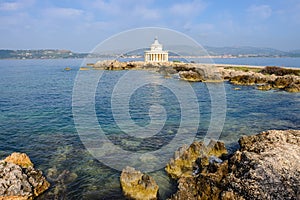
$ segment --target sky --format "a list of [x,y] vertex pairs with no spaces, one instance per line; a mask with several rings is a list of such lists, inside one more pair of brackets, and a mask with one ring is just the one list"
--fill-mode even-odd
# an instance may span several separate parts
[[281,50],[291,50],[300,49],[300,0],[182,0],[87,0],[0,0],[0,49],[66,49],[78,52],[89,52],[98,44],[111,36],[130,29],[146,27],[159,27],[171,29],[181,32],[191,37],[203,46],[221,47],[226,46],[247,46],[275,48]]

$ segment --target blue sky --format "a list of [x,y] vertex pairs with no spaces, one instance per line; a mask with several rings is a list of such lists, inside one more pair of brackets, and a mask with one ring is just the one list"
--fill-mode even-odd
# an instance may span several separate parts
[[182,32],[193,38],[201,44],[209,46],[245,46],[268,47],[284,50],[300,49],[300,0],[209,0],[175,1],[167,0],[161,1],[153,0],[39,0],[0,0],[0,49],[40,49],[44,48],[69,49],[78,52],[89,52],[100,42],[113,35],[125,30],[147,26],[169,28]]

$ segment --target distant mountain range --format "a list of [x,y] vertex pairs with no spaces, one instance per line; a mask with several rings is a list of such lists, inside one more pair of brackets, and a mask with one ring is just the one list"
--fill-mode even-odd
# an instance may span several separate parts
[[69,50],[64,50],[46,49],[43,49],[39,50],[0,50],[0,59],[49,59],[68,58],[83,58],[89,54],[85,53],[75,53]]
[[[174,46],[166,47],[166,49],[171,49],[175,51],[169,51],[169,56],[176,56],[180,55],[193,56],[204,56],[208,55],[213,56],[220,56],[245,57],[300,57],[300,48],[299,50],[287,51],[283,51],[271,48],[262,48],[245,46],[237,47],[216,47],[204,46],[202,50],[201,48],[194,46],[187,46],[181,45],[183,46]],[[132,51],[127,52],[126,55],[129,56],[137,55],[139,56],[143,55],[145,50],[150,50],[146,48],[143,49],[140,49]]]
[[[177,46],[175,47],[166,47],[166,49],[176,49],[176,51],[169,51],[169,55],[172,56],[184,55],[189,56],[203,56],[207,55],[207,52],[210,56],[233,57],[300,57],[300,50],[287,51],[283,51],[271,48],[261,48],[244,46],[238,47],[213,47],[205,46],[203,50],[197,47],[181,46]],[[45,49],[39,50],[0,50],[0,59],[47,59],[70,58],[75,58],[94,57],[98,57],[117,56],[115,55],[109,54],[102,55],[94,53],[95,54],[83,53],[78,53],[67,50]],[[139,50],[130,51],[122,55],[123,57],[130,56],[142,56],[147,48],[137,49]]]

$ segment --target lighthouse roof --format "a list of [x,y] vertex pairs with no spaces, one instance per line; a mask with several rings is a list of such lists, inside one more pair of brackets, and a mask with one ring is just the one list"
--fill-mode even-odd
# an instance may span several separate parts
[[151,50],[154,51],[158,51],[156,50],[162,51],[163,47],[162,46],[158,41],[158,39],[159,38],[155,37],[154,42],[151,46]]

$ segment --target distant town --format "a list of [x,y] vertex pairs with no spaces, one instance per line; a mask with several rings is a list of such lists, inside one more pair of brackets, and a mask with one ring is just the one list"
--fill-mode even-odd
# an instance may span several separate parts
[[[112,54],[80,53],[72,52],[71,50],[51,49],[29,50],[8,50],[0,49],[0,59],[61,59],[78,58],[82,58],[91,57],[89,58],[113,57],[118,56],[132,58],[139,58],[143,57],[143,52],[148,49],[141,49],[137,51],[131,52],[124,54]],[[224,58],[232,58],[255,57],[300,57],[300,50],[288,51],[282,51],[270,48],[243,47],[204,47],[209,55],[186,55],[189,57],[201,57]],[[169,52],[170,57],[183,57]]]

